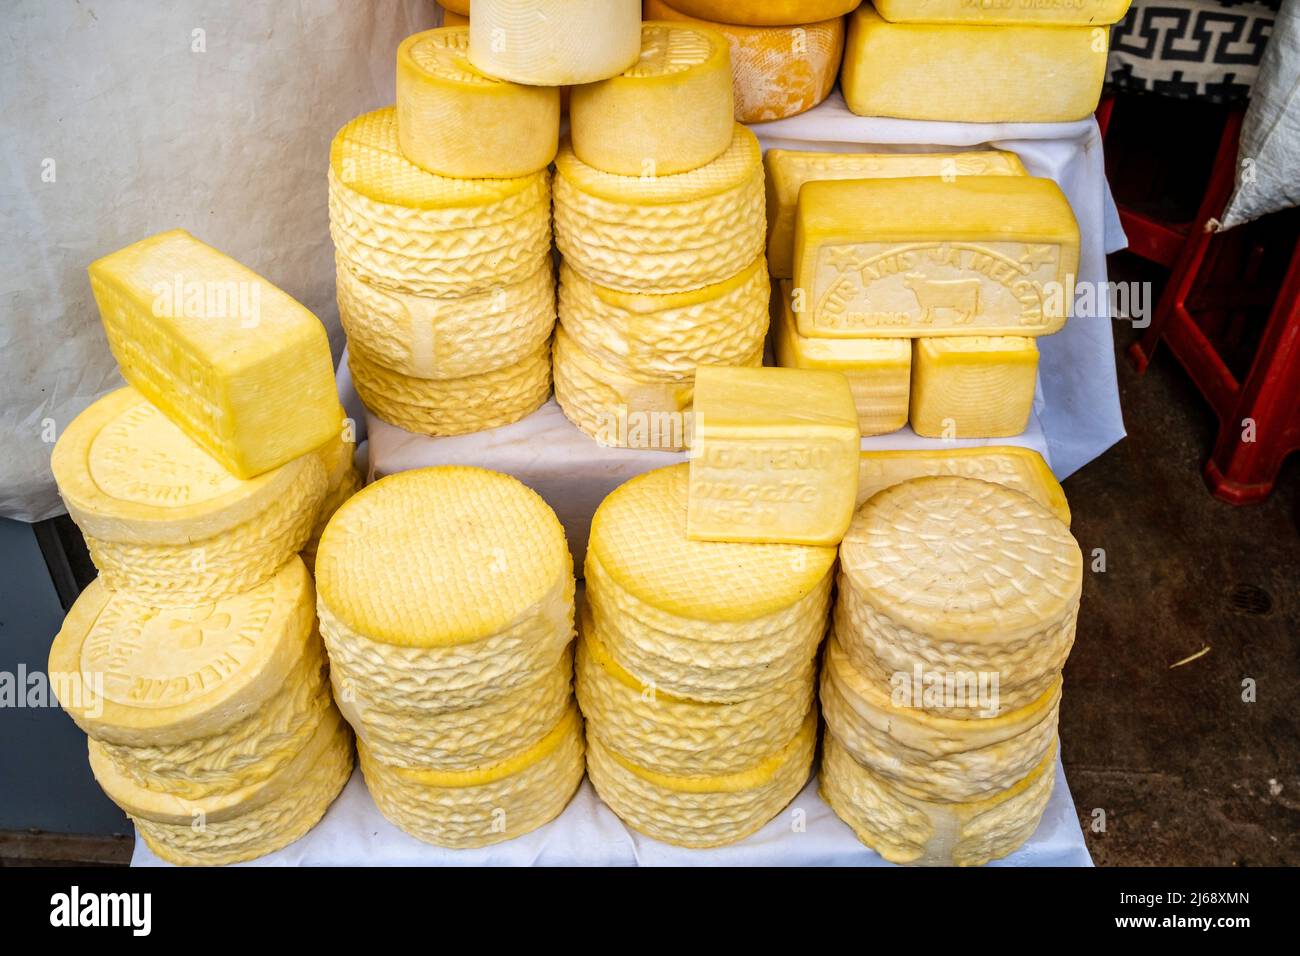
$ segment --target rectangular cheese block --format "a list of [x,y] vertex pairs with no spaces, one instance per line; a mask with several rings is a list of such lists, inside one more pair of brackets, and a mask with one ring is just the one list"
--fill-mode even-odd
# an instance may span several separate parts
[[945,439],[1007,437],[1023,433],[1032,410],[1039,353],[1033,338],[1007,337],[942,338],[915,339],[911,401],[911,425],[918,436]]
[[849,382],[857,412],[860,431],[863,436],[878,435],[898,430],[908,422],[912,342],[905,338],[881,339],[845,339],[811,338],[800,335],[790,305],[791,284],[787,281],[780,284],[781,313],[775,336],[775,350],[778,365],[791,368],[822,369],[841,372]]
[[247,480],[319,447],[339,430],[342,417],[327,334],[319,320],[300,303],[249,269],[180,229],[155,235],[97,260],[89,268],[90,281],[110,346],[125,379],[235,476]]
[[791,278],[793,274],[793,253],[796,207],[800,188],[809,181],[937,176],[949,181],[959,176],[980,175],[1028,175],[1018,157],[1012,152],[991,149],[959,152],[905,153],[831,153],[771,149],[765,154],[769,273],[776,278]]
[[869,3],[863,3],[851,16],[840,83],[848,109],[859,115],[970,122],[1060,122],[1084,119],[1096,109],[1104,79],[1108,46],[1108,30],[1102,26],[1067,26],[894,23],[882,19]]
[[933,23],[999,25],[1035,24],[1103,26],[1113,24],[1122,19],[1129,8],[1131,0],[872,0],[876,11],[885,20],[897,23]]
[[693,445],[691,452],[686,536],[693,540],[837,545],[849,526],[856,497],[860,438],[857,414],[847,380],[838,372],[780,368],[734,368],[711,366],[698,369],[695,380]]
[[947,182],[937,178],[876,179],[810,182],[801,187],[795,229],[795,309],[800,333],[812,337],[914,337],[940,335],[1047,335],[1062,328],[1071,307],[1079,250],[1079,229],[1066,198],[1052,180],[1023,176],[969,176]]

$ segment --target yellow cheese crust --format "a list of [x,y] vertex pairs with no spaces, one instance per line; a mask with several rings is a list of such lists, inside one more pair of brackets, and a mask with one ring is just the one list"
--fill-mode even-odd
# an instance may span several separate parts
[[520,0],[480,0],[474,7],[470,25],[470,60],[478,69],[490,75],[525,84],[550,87],[593,82],[615,76],[635,63],[640,49],[640,9],[638,0]]
[[797,25],[842,16],[857,7],[858,0],[676,0],[675,5],[683,12],[691,16],[737,24],[756,25]]
[[469,16],[449,10],[444,10],[442,25],[445,27],[468,27],[469,21]]
[[447,11],[461,16],[468,17],[470,13],[471,0],[439,0],[441,6]]
[[993,438],[1017,435],[1025,430],[1032,412],[1039,354],[1034,338],[1007,336],[1003,337],[925,338],[915,339],[911,399],[911,425],[918,436],[936,438]]
[[315,574],[315,559],[319,544],[320,538],[333,515],[343,503],[364,486],[364,479],[355,469],[349,468],[346,476],[337,487],[328,493],[318,513],[317,521],[299,555],[310,573]]
[[1129,9],[1131,0],[1000,0],[996,3],[983,0],[978,4],[965,0],[872,0],[878,15],[889,22],[988,25],[1073,25],[1104,26],[1119,22]]

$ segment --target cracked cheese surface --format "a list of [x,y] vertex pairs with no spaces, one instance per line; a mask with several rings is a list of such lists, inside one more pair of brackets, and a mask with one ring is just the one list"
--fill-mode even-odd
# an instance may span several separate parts
[[1105,26],[1122,20],[1132,0],[1017,0],[1013,2],[972,4],[967,0],[873,0],[873,5],[880,17],[890,22],[989,25],[1072,25]]

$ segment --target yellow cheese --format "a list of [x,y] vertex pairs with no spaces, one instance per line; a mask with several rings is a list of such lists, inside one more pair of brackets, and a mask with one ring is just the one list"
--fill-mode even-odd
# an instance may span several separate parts
[[1122,20],[1132,0],[873,0],[876,11],[883,19],[892,22],[998,25],[1035,24],[1106,26]]
[[560,106],[558,89],[505,82],[477,71],[468,60],[469,28],[461,26],[425,31],[406,38],[397,49],[396,99],[398,138],[402,153],[414,164],[441,176],[469,179],[519,177],[545,170],[554,157],[558,142]]
[[[651,177],[688,171],[711,163],[731,145],[734,124],[729,49],[725,39],[714,30],[659,22],[642,25],[640,58],[623,73],[609,79],[576,87],[571,96],[570,119],[573,150],[581,161],[597,169],[621,175]],[[672,117],[691,117],[685,128],[672,122]]]
[[445,27],[468,27],[469,21],[469,16],[447,10],[444,10],[442,25]]
[[816,369],[840,372],[848,381],[857,412],[860,433],[865,436],[894,432],[907,423],[911,376],[912,346],[908,339],[849,339],[809,338],[800,334],[790,303],[790,285],[789,281],[781,283],[781,317],[775,336],[775,352],[778,365],[790,368]]
[[971,478],[1008,486],[1028,496],[1047,508],[1068,527],[1070,523],[1070,510],[1064,492],[1041,455],[1030,449],[1013,446],[986,446],[969,448],[863,451],[860,456],[857,506],[861,505],[879,491],[918,477],[947,475]]
[[[702,20],[683,12],[685,5],[670,5],[662,0],[644,0],[644,16],[648,19],[689,23],[714,29],[724,35],[729,42],[736,118],[741,123],[765,122],[801,113],[823,101],[834,87],[844,47],[845,27],[843,18],[837,14],[814,22],[802,21],[796,25],[739,25],[712,17]],[[758,14],[756,5],[750,5],[744,9]],[[740,19],[733,13],[727,13],[728,20]],[[783,19],[788,15],[778,11]]]
[[[1043,505],[1006,486],[960,477],[923,477],[878,492],[858,510],[842,544],[835,628],[840,642],[856,668],[886,687],[896,673],[912,674],[918,665],[926,674],[998,673],[1000,714],[1033,701],[1056,681],[1073,641],[1082,580],[1082,552],[1064,524]],[[973,717],[984,708],[955,704],[929,708],[936,714]]]
[[856,496],[860,435],[857,411],[846,377],[838,372],[787,368],[754,369],[703,367],[697,371],[694,407],[694,440],[691,457],[687,536],[694,541],[741,541],[836,546],[850,524]]
[[383,421],[412,432],[434,436],[465,434],[511,424],[529,415],[544,403],[550,393],[550,342],[545,340],[519,363],[488,372],[449,379],[423,379],[404,375],[369,360],[361,353],[349,353],[348,362],[356,391],[368,409]]
[[470,23],[470,60],[481,72],[518,83],[551,87],[592,82],[615,76],[634,64],[640,51],[640,9],[638,0],[520,0],[477,0]]
[[807,182],[833,180],[938,176],[949,182],[960,176],[980,175],[1027,175],[1016,154],[999,150],[980,150],[964,152],[902,153],[827,153],[770,149],[764,156],[768,229],[768,267],[774,277],[789,278],[793,277],[795,219],[800,188]]
[[349,467],[347,474],[336,487],[328,492],[318,512],[319,517],[300,553],[301,557],[309,572],[315,574],[315,560],[319,545],[320,538],[333,515],[347,500],[364,486],[364,478],[353,468]]
[[639,767],[607,749],[596,736],[588,736],[588,769],[597,794],[627,825],[648,836],[673,845],[701,848],[731,844],[759,830],[790,802],[807,781],[816,744],[816,713],[810,711],[800,730],[788,743],[740,773],[703,776],[677,776],[658,773]]
[[910,418],[914,432],[923,437],[946,438],[988,438],[1018,435],[1026,429],[1032,410],[1039,352],[1033,338],[1006,336],[988,337],[919,338],[915,340]]
[[582,726],[575,707],[571,709],[539,743],[501,763],[466,771],[432,771],[391,767],[375,759],[362,741],[358,745],[361,766],[370,792],[381,812],[391,823],[420,840],[440,846],[460,848],[485,846],[522,835],[552,820],[562,812],[581,781],[585,769]]
[[322,444],[338,427],[343,414],[338,401],[328,337],[319,320],[294,299],[246,267],[180,229],[150,237],[95,261],[89,268],[90,281],[110,346],[125,379],[237,478],[251,478],[274,469]]
[[795,235],[795,290],[804,294],[795,309],[801,334],[830,337],[913,337],[943,335],[1044,335],[1061,329],[1069,312],[1079,253],[1079,229],[1067,200],[1053,181],[1031,177],[972,176],[949,182],[934,178],[882,179],[810,182],[800,190]]
[[824,742],[819,792],[835,813],[850,826],[861,841],[890,862],[903,864],[977,866],[1012,853],[1033,834],[1048,803],[1054,783],[1055,746],[1028,775],[1011,787],[991,797],[965,802],[940,802],[893,785],[856,762],[833,735],[828,733]]
[[348,337],[349,351],[401,374],[420,379],[452,379],[494,371],[517,363],[538,350],[548,339],[556,318],[553,268],[547,261],[521,281],[448,299],[395,291],[369,283],[340,260],[337,265],[337,293],[340,319]]
[[738,24],[759,25],[797,25],[842,16],[857,7],[858,0],[676,0],[675,5],[687,15]]
[[448,12],[468,18],[470,12],[471,0],[440,0],[440,4],[444,9],[444,13]]
[[730,146],[715,160],[693,171],[653,177],[623,176],[602,172],[580,161],[566,140],[557,156],[554,211],[556,242],[569,265],[586,279],[612,289],[660,294],[685,291],[721,282],[746,269],[762,253],[765,228],[761,154],[757,138],[748,130],[737,124]]
[[329,178],[330,229],[339,259],[370,283],[394,290],[448,297],[468,296],[526,280],[549,261],[551,243],[548,171],[507,179],[460,179],[435,175],[419,168],[400,154],[395,109],[390,107],[359,116],[340,129],[331,146]]
[[1096,109],[1105,73],[1109,33],[1105,26],[1065,26],[890,23],[879,16],[870,3],[862,3],[850,17],[840,86],[849,109],[859,115],[989,123],[1012,122],[1061,122],[1084,119]]
[[234,477],[139,393],[128,387],[111,393],[90,406],[67,427],[54,448],[51,467],[65,504],[84,536],[105,586],[158,606],[197,606],[256,586],[274,575],[306,542],[326,489],[326,471],[319,454],[307,453],[271,471],[245,481]]

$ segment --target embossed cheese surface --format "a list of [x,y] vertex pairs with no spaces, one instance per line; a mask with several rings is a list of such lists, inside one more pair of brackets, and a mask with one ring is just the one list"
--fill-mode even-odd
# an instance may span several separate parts
[[[575,87],[570,103],[571,142],[578,158],[595,169],[627,176],[650,176],[672,174],[698,168],[716,159],[732,143],[734,122],[729,49],[725,38],[715,31],[694,26],[653,23],[642,25],[640,58],[616,78]],[[679,126],[668,117],[690,117],[689,125]]]
[[695,427],[691,459],[687,535],[693,541],[772,542],[835,546],[851,521],[856,495],[860,431],[855,403],[846,378],[838,372],[787,368],[755,369],[704,367],[697,371],[694,407]]
[[418,33],[404,40],[397,50],[397,121],[399,142],[404,156],[418,166],[442,176],[472,179],[481,177],[510,178],[542,171],[553,159],[558,143],[560,100],[558,89],[505,82],[476,70],[468,60],[469,28],[450,27]]
[[921,338],[915,340],[912,383],[911,418],[913,430],[922,437],[964,438],[987,438],[1013,436],[1024,431],[1032,411],[1038,363],[1038,349],[1032,337],[982,337]]
[[225,468],[239,478],[250,478],[278,467],[318,446],[337,428],[342,417],[334,381],[333,364],[324,327],[304,306],[251,270],[180,229],[150,237],[95,261],[89,268],[91,285],[112,351],[125,378]]
[[799,332],[810,337],[881,337],[955,335],[1044,335],[1060,330],[1068,316],[1079,255],[1079,229],[1067,200],[1053,181],[1031,177],[971,176],[948,182],[933,178],[883,179],[809,182],[801,189],[795,231],[795,288],[804,291],[803,309],[797,312]]
[[1062,122],[1083,119],[1096,109],[1105,73],[1108,33],[1105,27],[1012,25],[991,28],[987,25],[891,23],[879,17],[870,3],[862,3],[850,17],[840,84],[849,109],[859,115],[973,122]]
[[551,87],[599,81],[620,74],[636,61],[640,48],[640,0],[529,0],[476,0],[470,25],[470,59],[476,68],[489,75],[525,84]]
[[740,24],[759,25],[797,25],[842,16],[857,7],[857,0],[676,0],[675,7],[692,16]]
[[1122,20],[1132,0],[1003,0],[999,2],[973,3],[968,0],[872,0],[876,11],[885,21],[900,22],[995,25],[1038,24],[1105,26]]
[[838,15],[815,21],[802,21],[796,25],[744,25],[736,23],[737,16],[728,13],[726,21],[716,18],[698,19],[677,6],[658,0],[645,0],[644,12],[647,19],[692,23],[715,29],[726,37],[730,46],[736,120],[745,123],[765,122],[801,113],[823,101],[834,87],[846,38],[844,19]]
[[807,181],[938,176],[950,181],[956,177],[972,175],[1027,175],[1016,154],[999,150],[982,150],[942,153],[828,153],[769,149],[764,156],[768,231],[768,262],[770,274],[779,278],[790,278],[793,274],[795,220],[799,190]]
[[889,433],[907,424],[911,380],[912,346],[908,339],[853,339],[809,338],[799,333],[795,316],[791,308],[790,282],[781,282],[781,311],[779,324],[774,337],[777,364],[785,367],[828,370],[841,373],[848,381],[857,412],[860,432],[864,436]]

